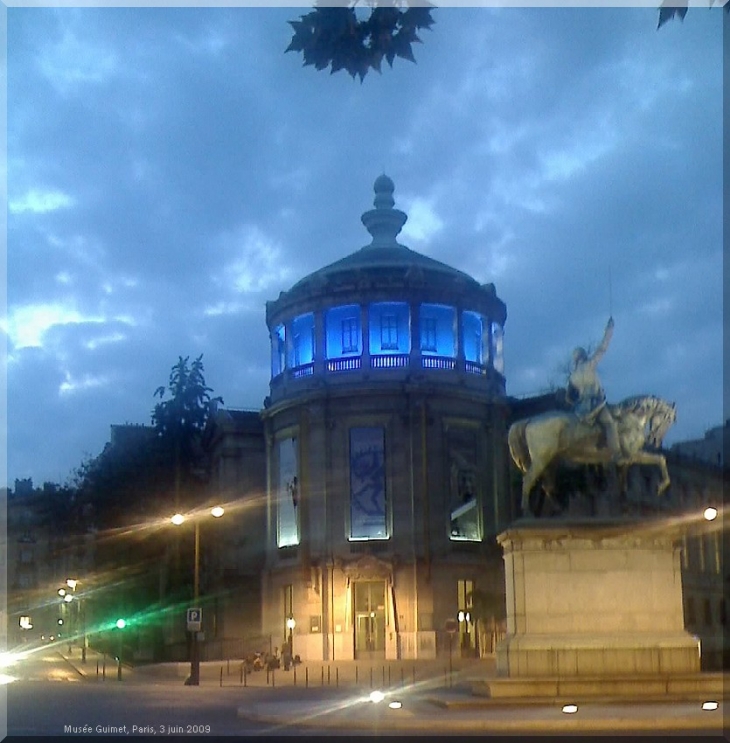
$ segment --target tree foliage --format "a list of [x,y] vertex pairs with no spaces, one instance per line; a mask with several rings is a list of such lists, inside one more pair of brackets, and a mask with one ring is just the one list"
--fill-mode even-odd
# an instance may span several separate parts
[[[158,387],[154,395],[162,400],[155,405],[152,415],[152,422],[159,440],[175,456],[176,466],[182,466],[189,473],[199,471],[204,462],[203,434],[214,404],[223,402],[221,397],[211,398],[212,389],[206,385],[201,353],[191,364],[188,357],[180,357],[171,370],[167,389],[163,386]],[[164,400],[166,393],[169,393],[169,398]]]
[[[658,29],[666,23],[676,17],[683,21],[688,11],[688,0],[666,0],[662,4],[659,10]],[[725,3],[724,8],[725,12],[730,12],[730,3]],[[715,4],[715,0],[709,0],[709,8]]]
[[331,73],[344,69],[354,78],[359,76],[361,83],[370,68],[380,72],[383,59],[392,67],[395,58],[400,57],[415,62],[411,44],[421,41],[417,33],[421,29],[430,29],[433,22],[429,8],[422,5],[401,10],[391,2],[374,2],[369,17],[359,20],[353,7],[318,7],[298,20],[289,22],[295,31],[286,51],[302,52],[304,66],[312,65],[319,71],[331,67]]

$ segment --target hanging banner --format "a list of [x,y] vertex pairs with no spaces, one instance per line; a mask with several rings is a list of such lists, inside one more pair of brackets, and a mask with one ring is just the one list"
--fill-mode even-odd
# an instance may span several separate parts
[[297,545],[299,541],[299,518],[298,514],[299,494],[298,465],[298,442],[296,438],[287,438],[278,442],[278,450],[279,472],[277,498],[278,510],[278,546],[283,547]]
[[350,435],[351,539],[384,539],[388,537],[386,511],[386,497],[384,429],[375,427],[351,428]]

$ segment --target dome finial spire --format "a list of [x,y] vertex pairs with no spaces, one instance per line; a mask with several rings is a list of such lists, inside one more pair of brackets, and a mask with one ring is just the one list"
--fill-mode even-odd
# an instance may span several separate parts
[[361,219],[373,238],[371,247],[384,247],[397,245],[396,237],[401,230],[407,219],[407,214],[393,208],[395,203],[393,196],[395,186],[393,182],[384,172],[374,182],[374,190],[375,194],[374,203],[375,209],[366,212],[362,215]]

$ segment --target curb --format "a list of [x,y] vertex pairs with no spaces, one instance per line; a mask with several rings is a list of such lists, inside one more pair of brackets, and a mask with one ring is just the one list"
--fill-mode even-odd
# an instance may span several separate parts
[[[656,715],[632,719],[612,717],[598,718],[563,717],[552,719],[546,716],[533,719],[490,719],[486,717],[478,719],[453,718],[446,716],[430,719],[397,717],[397,713],[389,715],[377,713],[370,719],[326,715],[292,720],[292,711],[282,706],[281,714],[258,714],[242,707],[237,708],[238,718],[285,729],[290,724],[299,728],[304,727],[319,729],[334,728],[378,732],[385,730],[402,731],[433,732],[437,734],[461,732],[482,733],[502,732],[523,733],[615,732],[640,731],[723,730],[723,718],[721,714],[692,717],[676,717]],[[555,709],[555,714],[563,713]],[[292,723],[281,722],[286,719]]]

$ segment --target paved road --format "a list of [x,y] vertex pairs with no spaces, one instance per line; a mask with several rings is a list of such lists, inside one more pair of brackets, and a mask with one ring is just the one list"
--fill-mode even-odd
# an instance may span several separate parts
[[[696,702],[666,704],[584,704],[576,715],[564,715],[557,704],[495,704],[469,697],[466,688],[445,689],[439,685],[393,688],[383,703],[374,704],[368,700],[369,689],[347,686],[293,686],[292,679],[273,688],[265,684],[265,675],[257,676],[255,684],[245,687],[225,676],[226,685],[220,687],[220,665],[204,667],[200,687],[184,686],[184,667],[124,670],[121,682],[110,664],[105,680],[96,674],[96,657],[92,653],[84,666],[77,654],[64,658],[58,651],[44,650],[3,670],[18,679],[7,686],[9,736],[48,735],[122,734],[148,737],[164,735],[244,736],[355,735],[441,736],[582,735],[713,735],[720,740],[723,709],[704,713]],[[402,701],[400,710],[389,709],[388,701]]]

